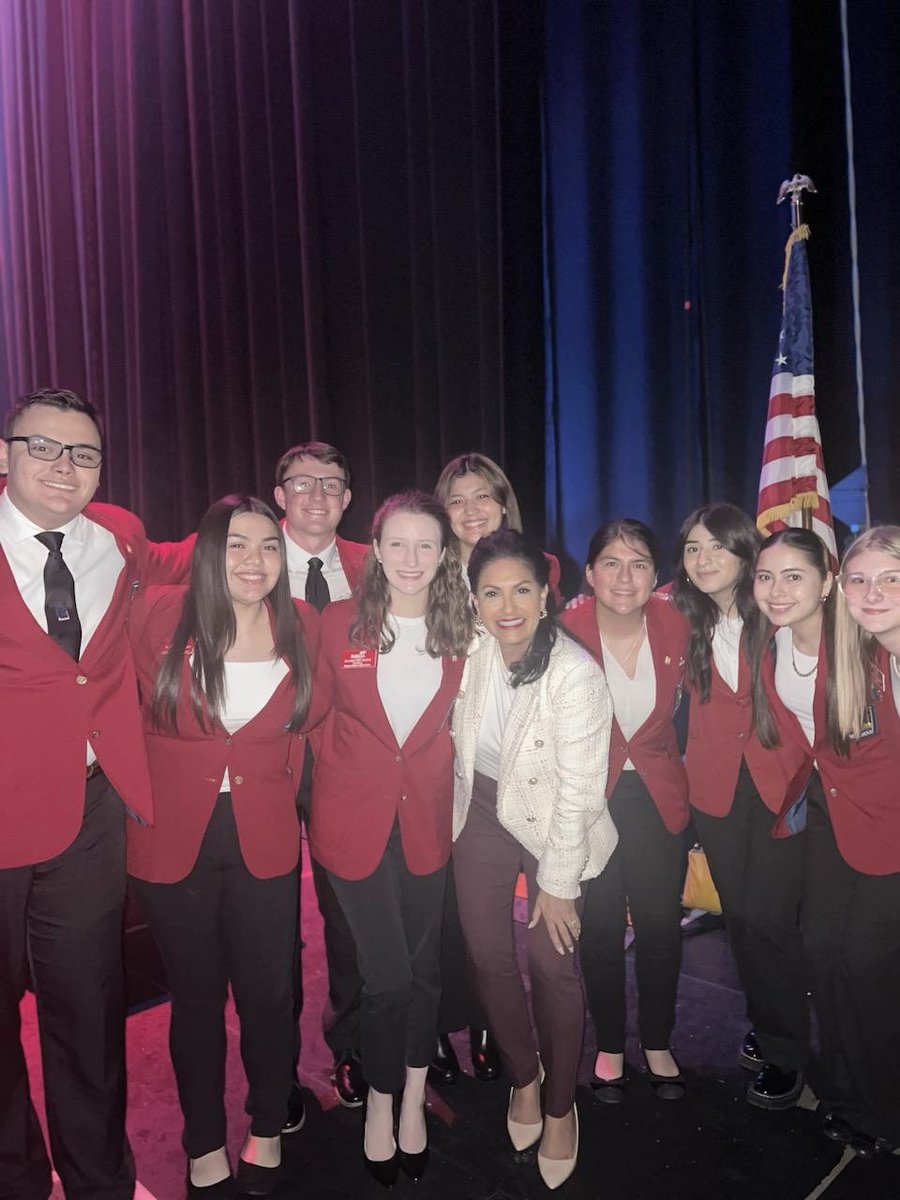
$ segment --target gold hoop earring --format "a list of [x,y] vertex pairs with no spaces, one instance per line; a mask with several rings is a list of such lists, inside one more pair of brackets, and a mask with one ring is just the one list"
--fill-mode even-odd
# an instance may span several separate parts
[[542,608],[539,615],[539,619],[543,620],[548,616],[546,608]]

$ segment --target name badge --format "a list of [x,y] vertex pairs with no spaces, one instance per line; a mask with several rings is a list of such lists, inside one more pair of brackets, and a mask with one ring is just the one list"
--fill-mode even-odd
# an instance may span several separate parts
[[343,652],[341,656],[341,667],[346,670],[363,669],[370,669],[375,668],[377,661],[377,652],[373,649],[358,649]]

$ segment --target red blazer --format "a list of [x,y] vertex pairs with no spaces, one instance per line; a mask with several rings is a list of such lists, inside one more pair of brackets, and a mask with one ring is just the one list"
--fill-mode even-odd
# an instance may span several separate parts
[[[196,719],[190,702],[189,661],[185,654],[177,716],[178,732],[157,729],[150,720],[149,706],[160,663],[180,617],[185,588],[154,588],[138,599],[133,608],[130,631],[143,701],[144,725],[155,809],[154,828],[128,823],[127,860],[129,874],[149,882],[166,883],[182,880],[193,867],[216,802],[224,770],[228,768],[235,822],[243,858],[249,871],[260,879],[287,873],[297,865],[300,840],[295,800],[306,736],[285,730],[293,710],[294,689],[286,676],[263,709],[235,734],[229,734],[219,721],[207,730]],[[295,600],[310,657],[314,661],[318,615],[306,602]]]
[[730,813],[742,760],[745,760],[760,797],[773,814],[780,814],[804,764],[805,752],[793,741],[784,740],[779,747],[767,751],[761,744],[754,731],[753,722],[750,669],[742,646],[739,658],[738,688],[734,693],[721,677],[713,662],[709,702],[701,704],[696,694],[691,697],[689,724],[685,761],[688,779],[690,805],[709,815],[721,817]]
[[[617,721],[613,720],[610,742],[607,798],[611,797],[626,762],[629,757],[647,787],[668,830],[675,835],[687,826],[689,816],[687,778],[677,742],[673,721],[683,687],[687,629],[686,621],[672,601],[663,596],[652,595],[645,609],[647,629],[656,678],[656,701],[653,711],[628,742],[625,738]],[[586,597],[583,601],[563,612],[561,621],[583,644],[602,667],[603,656],[593,597]]]
[[183,576],[187,561],[179,546],[152,548],[141,523],[132,513],[109,504],[91,503],[83,515],[112,532],[125,562],[104,617],[76,664],[36,622],[21,597],[5,555],[0,551],[0,704],[0,761],[4,778],[0,792],[0,869],[46,861],[68,848],[80,830],[84,813],[86,744],[90,740],[102,768],[124,802],[145,821],[152,821],[153,811],[132,660],[124,627],[132,599],[142,581]]
[[370,545],[353,542],[336,536],[336,546],[343,571],[351,590],[355,593],[359,587],[363,576],[365,561],[370,549]]
[[543,554],[548,564],[549,572],[548,586],[550,592],[553,596],[558,610],[563,608],[563,598],[560,590],[561,572],[560,564],[558,558],[549,552],[544,551]]
[[874,710],[876,733],[851,743],[848,758],[839,757],[828,744],[824,735],[826,711],[825,674],[820,665],[814,703],[816,734],[815,756],[838,849],[849,866],[863,874],[876,876],[900,873],[900,722],[892,696],[889,652],[879,646],[876,675],[870,686],[869,702]]
[[324,724],[314,735],[315,762],[309,835],[312,857],[337,876],[350,880],[366,878],[380,863],[395,819],[399,819],[403,850],[409,870],[424,875],[437,870],[450,858],[453,790],[453,756],[449,717],[461,680],[465,658],[444,658],[442,684],[401,748],[398,744],[377,690],[377,652],[361,650],[350,643],[347,630],[357,608],[353,600],[332,602],[322,613],[319,652],[315,683],[316,707],[329,710]]

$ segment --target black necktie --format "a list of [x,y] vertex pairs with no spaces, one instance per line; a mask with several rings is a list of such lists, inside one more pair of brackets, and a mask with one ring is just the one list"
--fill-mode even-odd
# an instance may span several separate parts
[[65,535],[57,530],[34,535],[48,549],[48,557],[44,568],[45,608],[48,632],[73,659],[78,660],[80,653],[82,632],[75,601],[75,589],[73,577],[62,556],[61,544]]
[[322,570],[323,562],[318,556],[309,558],[305,595],[305,600],[321,612],[330,601],[330,595],[328,584],[323,575]]

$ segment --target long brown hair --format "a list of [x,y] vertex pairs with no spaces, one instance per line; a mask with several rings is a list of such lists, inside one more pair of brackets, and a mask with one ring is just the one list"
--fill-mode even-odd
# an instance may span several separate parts
[[[519,506],[513,487],[502,468],[488,456],[478,452],[470,452],[453,458],[443,469],[435,486],[435,495],[442,506],[448,510],[453,481],[468,474],[476,474],[484,477],[494,500],[502,509],[501,526],[522,533],[522,523]],[[450,543],[455,552],[459,553],[458,540],[451,530]]]
[[[301,727],[309,704],[311,687],[309,659],[299,619],[290,593],[283,533],[274,512],[262,499],[244,495],[229,495],[213,503],[199,523],[191,566],[191,577],[178,623],[161,663],[151,703],[151,718],[156,727],[177,730],[177,711],[181,690],[183,661],[189,645],[193,646],[190,678],[191,704],[197,720],[205,728],[221,715],[225,699],[224,656],[235,641],[237,629],[233,603],[228,590],[226,574],[226,546],[232,517],[251,512],[270,519],[281,543],[282,568],[277,583],[265,601],[274,620],[274,656],[286,661],[297,693],[289,727],[293,732]],[[208,720],[204,717],[203,700],[205,696]]]
[[[394,514],[404,512],[433,518],[439,526],[441,548],[447,550],[430,585],[425,616],[426,634],[426,650],[431,657],[465,654],[473,635],[474,616],[460,561],[450,546],[451,532],[447,513],[434,497],[420,491],[413,490],[391,496],[381,506],[373,519],[372,542],[380,542],[385,522]],[[357,597],[358,611],[350,626],[350,639],[353,644],[387,653],[394,644],[395,636],[387,618],[390,610],[389,586],[381,564],[370,549]]]

